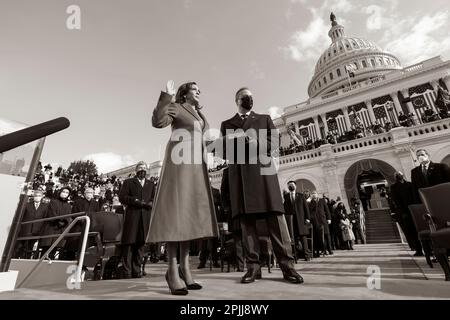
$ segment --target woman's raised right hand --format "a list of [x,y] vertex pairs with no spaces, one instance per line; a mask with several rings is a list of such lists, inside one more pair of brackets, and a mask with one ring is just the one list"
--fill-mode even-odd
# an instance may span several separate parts
[[176,94],[175,89],[175,85],[173,80],[169,80],[166,85],[166,93],[167,93],[173,96],[174,95]]

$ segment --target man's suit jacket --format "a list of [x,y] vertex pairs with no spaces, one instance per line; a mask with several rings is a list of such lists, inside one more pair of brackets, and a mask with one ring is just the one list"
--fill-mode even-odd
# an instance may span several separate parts
[[415,168],[411,171],[411,182],[413,185],[415,193],[415,203],[422,203],[421,199],[419,195],[419,189],[424,188],[431,187],[440,184],[450,182],[450,168],[446,164],[436,163],[430,162],[426,176],[423,175],[422,169],[421,165]]
[[310,234],[309,233],[305,220],[310,220],[310,214],[308,204],[304,198],[303,194],[296,192],[295,195],[295,199],[292,203],[291,194],[287,192],[284,196],[284,205],[285,215],[294,215],[294,234],[297,235],[297,234],[301,236]]
[[328,207],[324,199],[319,198],[315,201],[311,200],[309,204],[309,208],[311,217],[311,220],[319,225],[324,225],[327,229],[328,225],[328,224],[327,220],[331,220],[331,215],[329,211]]
[[[26,206],[22,222],[46,218],[49,205],[41,202],[37,210],[36,210],[34,202],[29,202]],[[44,222],[39,222],[31,224],[26,224],[21,226],[20,236],[40,236],[43,232],[44,226]]]
[[[229,185],[231,210],[233,217],[244,214],[282,214],[284,211],[277,173],[273,170],[273,174],[261,174],[272,165],[273,169],[273,160],[268,164],[262,163],[260,157],[254,164],[249,161],[254,158],[246,156],[244,163],[236,163],[236,159],[225,152],[222,156],[226,159],[230,161],[228,165],[228,181]],[[251,112],[245,121],[237,114],[232,118],[221,123],[221,132],[224,143],[224,150],[226,151],[226,145],[232,143],[236,146],[235,142],[245,138],[227,139],[227,130],[236,130],[241,129],[245,131],[253,129],[258,133],[260,129],[267,131],[267,137],[263,141],[257,140],[258,155],[269,156],[278,144],[278,141],[272,141],[271,135],[276,129],[269,115],[259,114]],[[249,149],[248,139],[246,145],[246,154]]]
[[148,205],[153,201],[155,190],[155,184],[146,178],[143,188],[138,178],[134,177],[124,181],[119,193],[119,199],[122,204],[126,205],[122,237],[122,244],[144,244],[147,236],[149,228],[151,209]]

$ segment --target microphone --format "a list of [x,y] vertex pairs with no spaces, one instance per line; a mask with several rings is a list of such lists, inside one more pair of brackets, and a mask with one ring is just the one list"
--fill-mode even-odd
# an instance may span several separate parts
[[66,117],[61,117],[26,128],[10,133],[0,136],[0,153],[2,153],[23,145],[47,136],[60,131],[64,130],[70,126],[70,122]]

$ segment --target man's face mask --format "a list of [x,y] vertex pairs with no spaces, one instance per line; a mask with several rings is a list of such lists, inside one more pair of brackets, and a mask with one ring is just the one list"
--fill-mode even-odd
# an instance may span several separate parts
[[428,162],[428,156],[426,155],[421,154],[423,155],[418,156],[418,159],[421,164],[424,163]]
[[253,99],[251,95],[246,95],[241,98],[241,107],[249,111],[252,109],[253,105]]
[[139,170],[136,174],[139,179],[144,179],[146,175],[146,171],[144,170]]

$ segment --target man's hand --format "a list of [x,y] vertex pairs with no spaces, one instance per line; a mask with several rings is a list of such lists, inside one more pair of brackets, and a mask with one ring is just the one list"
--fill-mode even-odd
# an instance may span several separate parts
[[305,221],[308,225],[310,222],[310,220],[309,219],[305,219]]
[[331,224],[331,220],[327,220],[327,223],[330,224]]

